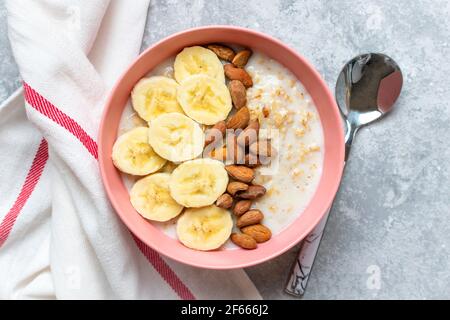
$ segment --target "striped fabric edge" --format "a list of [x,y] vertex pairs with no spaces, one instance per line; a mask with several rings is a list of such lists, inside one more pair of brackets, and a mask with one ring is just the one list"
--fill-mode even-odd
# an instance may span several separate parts
[[48,145],[46,140],[42,139],[39,146],[20,192],[13,205],[3,219],[0,225],[0,249],[8,238],[15,223],[24,206],[34,190],[41,176],[48,159]]
[[[73,119],[64,113],[36,91],[29,85],[25,81],[23,83],[25,98],[28,104],[40,113],[67,130],[78,139],[91,155],[98,161],[98,146],[94,139],[90,137],[82,127]],[[154,249],[148,246],[132,234],[134,240],[142,254],[146,257],[153,267],[175,292],[182,299],[188,299],[193,300],[196,298],[189,289],[178,276]]]

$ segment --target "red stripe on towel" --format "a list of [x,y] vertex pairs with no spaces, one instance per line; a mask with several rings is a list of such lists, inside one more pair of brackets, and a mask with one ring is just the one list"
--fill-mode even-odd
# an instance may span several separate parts
[[163,278],[182,299],[187,300],[194,300],[195,297],[190,290],[186,286],[178,277],[175,273],[161,257],[156,251],[152,249],[144,243],[133,234],[132,235],[140,250],[157,271],[158,271]]
[[24,183],[19,194],[19,195],[11,208],[5,216],[3,220],[0,225],[0,248],[4,244],[8,237],[21,211],[34,189],[40,178],[46,163],[48,159],[48,145],[45,139],[42,139],[31,166],[30,170],[29,170]]
[[[25,99],[33,108],[70,132],[80,141],[96,160],[98,160],[98,145],[85,131],[77,122],[65,114],[27,84],[24,81],[23,85],[25,92]],[[195,299],[195,297],[188,288],[177,275],[155,250],[146,245],[134,235],[132,234],[135,241],[140,251],[144,255],[154,268],[175,292],[182,299]]]
[[24,81],[23,85],[25,92],[25,98],[28,103],[35,109],[42,114],[46,116],[61,126],[66,129],[78,139],[86,148],[92,155],[96,159],[98,159],[98,149],[97,144],[85,131],[75,120],[68,116],[57,108],[33,89],[26,83]]

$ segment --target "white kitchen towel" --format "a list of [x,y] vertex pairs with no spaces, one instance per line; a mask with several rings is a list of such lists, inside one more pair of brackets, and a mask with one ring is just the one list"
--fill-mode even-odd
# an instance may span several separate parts
[[175,262],[160,255],[133,236],[120,221],[110,205],[104,191],[98,170],[96,137],[101,113],[107,93],[122,71],[139,54],[148,8],[148,0],[86,0],[82,1],[56,0],[11,0],[7,3],[9,35],[14,55],[24,82],[24,90],[19,90],[0,107],[0,250],[0,298],[125,299],[260,299],[260,295],[243,270],[219,271],[198,269]]

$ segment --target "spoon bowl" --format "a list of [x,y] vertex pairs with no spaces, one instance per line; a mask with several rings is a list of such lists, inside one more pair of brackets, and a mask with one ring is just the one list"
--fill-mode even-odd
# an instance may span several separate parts
[[391,58],[386,55],[377,53],[369,53],[360,55],[352,59],[345,65],[340,74],[337,81],[335,95],[342,116],[346,124],[346,161],[348,156],[353,139],[359,128],[377,120],[393,109],[395,102],[399,96],[403,85],[403,79],[401,70],[397,63]]

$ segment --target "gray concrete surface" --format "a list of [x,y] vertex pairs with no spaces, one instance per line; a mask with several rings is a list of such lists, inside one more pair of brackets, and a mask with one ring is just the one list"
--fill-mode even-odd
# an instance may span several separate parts
[[[362,130],[358,135],[315,266],[305,299],[381,299],[414,298],[419,299],[450,298],[450,115],[450,62],[450,1],[406,0],[381,0],[255,1],[251,0],[219,1],[152,0],[143,45],[143,49],[165,36],[189,27],[212,24],[230,24],[258,29],[280,39],[293,47],[310,60],[333,88],[337,75],[345,61],[360,53],[373,51],[386,53],[394,58],[402,67],[405,78],[404,90],[395,111],[382,121]],[[296,254],[296,250],[292,250],[277,259],[247,270],[264,298],[287,299],[282,289],[290,266]],[[18,72],[12,57],[6,34],[6,14],[3,1],[0,1],[0,101],[4,100],[20,85]]]

